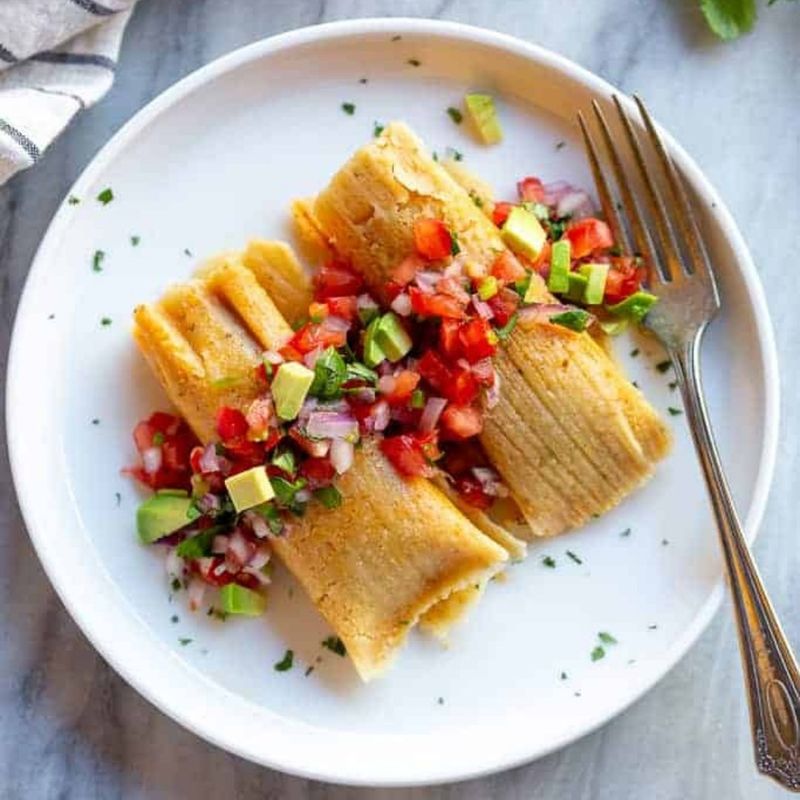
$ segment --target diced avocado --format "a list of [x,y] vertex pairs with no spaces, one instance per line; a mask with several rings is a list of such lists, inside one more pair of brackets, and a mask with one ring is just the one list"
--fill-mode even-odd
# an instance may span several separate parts
[[472,93],[465,95],[464,101],[466,108],[484,144],[494,144],[500,142],[503,135],[492,96],[485,94]]
[[234,583],[229,583],[221,588],[219,592],[219,601],[222,611],[228,614],[235,614],[247,616],[258,616],[264,613],[268,604],[265,596],[255,591]]
[[375,341],[390,362],[396,362],[403,358],[412,348],[412,341],[399,319],[393,312],[388,312],[380,318],[374,335]]
[[642,321],[651,308],[659,300],[656,296],[648,292],[640,290],[631,295],[624,300],[614,305],[607,306],[608,311],[618,316],[625,317],[631,320],[638,322]]
[[488,300],[497,294],[498,290],[498,285],[497,278],[492,275],[482,278],[478,286],[478,294],[480,299],[484,301]]
[[580,273],[570,272],[568,276],[569,287],[567,291],[562,297],[572,302],[583,302],[584,297],[584,293],[588,283],[588,279]]
[[608,264],[596,263],[583,264],[580,268],[580,274],[587,278],[587,284],[584,294],[584,302],[590,305],[597,305],[602,303],[609,268]]
[[502,228],[502,235],[509,247],[514,251],[532,259],[537,259],[546,241],[546,232],[534,214],[522,207],[516,205],[511,211]]
[[561,294],[569,291],[569,278],[571,262],[571,245],[569,240],[559,240],[552,245],[551,252],[551,260],[550,273],[548,279],[548,289],[552,292]]
[[381,317],[375,317],[369,324],[365,334],[363,352],[365,365],[371,368],[377,366],[386,359],[386,355],[376,341],[376,334]]
[[155,494],[161,496],[188,497],[189,493],[185,490],[181,489],[175,489],[165,488],[156,490]]
[[591,320],[590,313],[582,309],[571,309],[549,317],[549,321],[553,324],[559,325],[579,333],[585,330]]
[[298,362],[284,362],[278,369],[271,386],[271,390],[277,415],[283,420],[291,420],[297,417],[314,380],[315,373]]
[[629,322],[628,318],[622,318],[615,320],[603,320],[599,322],[599,324],[604,333],[610,336],[618,336],[627,330]]
[[265,466],[257,466],[232,476],[225,480],[225,485],[235,508],[238,513],[259,505],[273,498],[275,494],[266,470]]
[[148,544],[156,541],[180,529],[196,518],[197,513],[190,498],[171,494],[161,493],[152,496],[143,502],[137,510],[137,530],[141,541]]

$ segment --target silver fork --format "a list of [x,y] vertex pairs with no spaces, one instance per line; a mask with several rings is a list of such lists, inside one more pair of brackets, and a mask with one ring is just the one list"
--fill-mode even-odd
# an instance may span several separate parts
[[[660,298],[643,322],[656,335],[668,351],[684,401],[686,416],[713,506],[731,590],[746,683],[757,769],[791,790],[800,792],[800,672],[747,546],[715,444],[701,385],[699,354],[703,333],[721,306],[714,274],[680,176],[672,163],[653,122],[640,98],[634,97],[644,125],[639,133],[619,97],[611,98],[635,166],[634,173],[641,188],[636,192],[599,102],[593,101],[593,113],[609,160],[605,169],[584,115],[578,112],[578,120],[603,210],[617,242],[627,254],[642,254],[648,266],[649,289]],[[637,200],[637,193],[644,198],[644,210]],[[611,188],[616,184],[619,202]]]

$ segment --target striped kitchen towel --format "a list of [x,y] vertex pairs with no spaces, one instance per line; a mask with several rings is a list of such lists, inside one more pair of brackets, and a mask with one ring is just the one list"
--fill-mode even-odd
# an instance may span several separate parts
[[46,148],[78,113],[104,96],[112,84],[122,36],[136,0],[0,0],[0,185],[17,172],[32,165]]

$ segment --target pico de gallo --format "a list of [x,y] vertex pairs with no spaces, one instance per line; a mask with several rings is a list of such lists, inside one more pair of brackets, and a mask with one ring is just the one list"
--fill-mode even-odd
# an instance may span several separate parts
[[[462,261],[457,237],[439,218],[418,219],[413,227],[413,251],[401,261],[380,293],[369,292],[361,275],[339,260],[323,266],[315,277],[313,300],[290,340],[280,350],[265,352],[255,371],[263,391],[245,411],[220,407],[216,421],[218,442],[203,447],[182,419],[159,411],[137,425],[133,436],[141,461],[127,472],[156,493],[138,509],[138,528],[143,541],[167,547],[167,569],[175,589],[186,588],[191,609],[200,608],[207,590],[219,589],[218,611],[254,615],[264,611],[273,537],[288,535],[311,502],[335,509],[343,500],[336,480],[353,465],[355,452],[365,437],[375,437],[384,455],[400,475],[408,478],[444,476],[466,504],[485,510],[509,493],[478,445],[486,414],[499,400],[501,388],[492,359],[516,326],[542,320],[579,331],[599,320],[616,325],[641,318],[656,299],[642,289],[644,270],[638,259],[618,253],[608,224],[594,215],[587,195],[565,183],[545,184],[533,176],[519,181],[517,201],[495,203],[490,214],[509,246],[488,267],[474,268]],[[531,300],[529,288],[534,271],[543,277],[556,300],[548,304]]]

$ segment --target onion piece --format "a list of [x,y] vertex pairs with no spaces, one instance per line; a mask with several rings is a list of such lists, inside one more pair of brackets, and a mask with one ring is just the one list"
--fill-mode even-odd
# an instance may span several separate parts
[[317,361],[321,355],[323,351],[322,347],[317,347],[310,351],[303,356],[303,362],[305,366],[312,370],[313,370],[315,366]]
[[165,565],[167,574],[170,578],[176,578],[180,579],[183,575],[184,571],[184,559],[177,554],[177,547],[173,547],[168,550],[165,561]]
[[205,494],[198,500],[197,504],[200,511],[205,514],[214,511],[218,511],[221,507],[221,499],[216,495],[209,492]]
[[359,294],[356,300],[356,305],[358,312],[378,312],[379,308],[378,303],[367,293]]
[[524,331],[539,323],[545,323],[549,322],[551,316],[568,311],[575,310],[575,306],[560,304],[532,304],[521,309],[518,313],[518,324]]
[[442,276],[442,274],[438,272],[430,270],[425,270],[418,272],[415,276],[414,281],[417,287],[425,294],[433,294],[435,290],[435,286]]
[[353,443],[340,439],[332,440],[330,451],[330,461],[339,476],[350,469],[353,463],[355,449]]
[[230,537],[227,550],[225,556],[225,565],[228,571],[234,573],[239,571],[249,560],[253,553],[253,546],[244,536],[240,530],[236,529]]
[[341,412],[315,411],[309,415],[305,428],[307,435],[316,439],[352,439],[358,434],[358,423],[353,417]]
[[436,426],[441,415],[448,402],[446,399],[438,397],[429,397],[427,400],[419,421],[418,426],[420,430],[425,433],[431,432]]
[[264,538],[268,537],[270,532],[269,527],[265,519],[260,515],[250,510],[249,510],[244,513],[243,517],[247,522],[255,535],[259,538]]
[[556,212],[559,217],[569,216],[573,219],[579,219],[594,215],[594,206],[588,194],[582,190],[575,190],[561,197],[556,208]]
[[269,585],[271,581],[270,577],[260,570],[249,565],[243,568],[242,572],[249,574],[256,578],[261,585]]
[[491,358],[487,357],[472,364],[471,370],[474,376],[482,381],[485,381],[489,385],[495,377],[495,369]]
[[322,328],[332,332],[340,332],[345,333],[350,330],[351,324],[346,320],[337,316],[328,316],[320,323]]
[[213,537],[211,549],[213,554],[220,555],[224,555],[227,550],[229,543],[229,537],[222,534],[218,534]]
[[160,446],[152,446],[145,449],[141,454],[142,463],[144,471],[149,475],[153,475],[158,472],[161,467],[163,459],[162,450]]
[[211,473],[221,471],[221,458],[217,453],[215,444],[209,444],[204,449],[198,464],[202,473]]
[[311,499],[312,495],[311,489],[303,488],[296,492],[294,496],[294,500],[299,503],[303,503],[307,502]]
[[485,320],[489,320],[494,317],[494,313],[490,305],[486,302],[480,299],[479,295],[473,294],[471,297],[472,304],[479,317]]
[[487,388],[484,395],[485,401],[485,406],[487,410],[494,408],[499,403],[500,397],[500,375],[495,371],[493,384]]
[[193,577],[190,581],[187,589],[189,609],[194,612],[200,608],[206,588],[206,583],[198,577]]
[[377,432],[385,430],[391,419],[391,413],[389,405],[385,400],[379,400],[370,412],[370,417],[372,421],[373,430]]
[[493,469],[484,467],[473,467],[472,474],[481,485],[483,492],[487,495],[497,497],[504,497],[508,496],[509,492],[508,488],[502,483],[498,474]]
[[405,317],[410,316],[412,308],[410,296],[406,292],[402,292],[397,295],[390,305],[390,308],[399,315]]
[[271,559],[271,548],[266,543],[262,544],[251,558],[248,564],[248,567],[258,570],[263,569]]
[[278,352],[274,350],[266,350],[262,355],[262,359],[267,362],[274,365],[278,365],[284,362],[283,356]]

